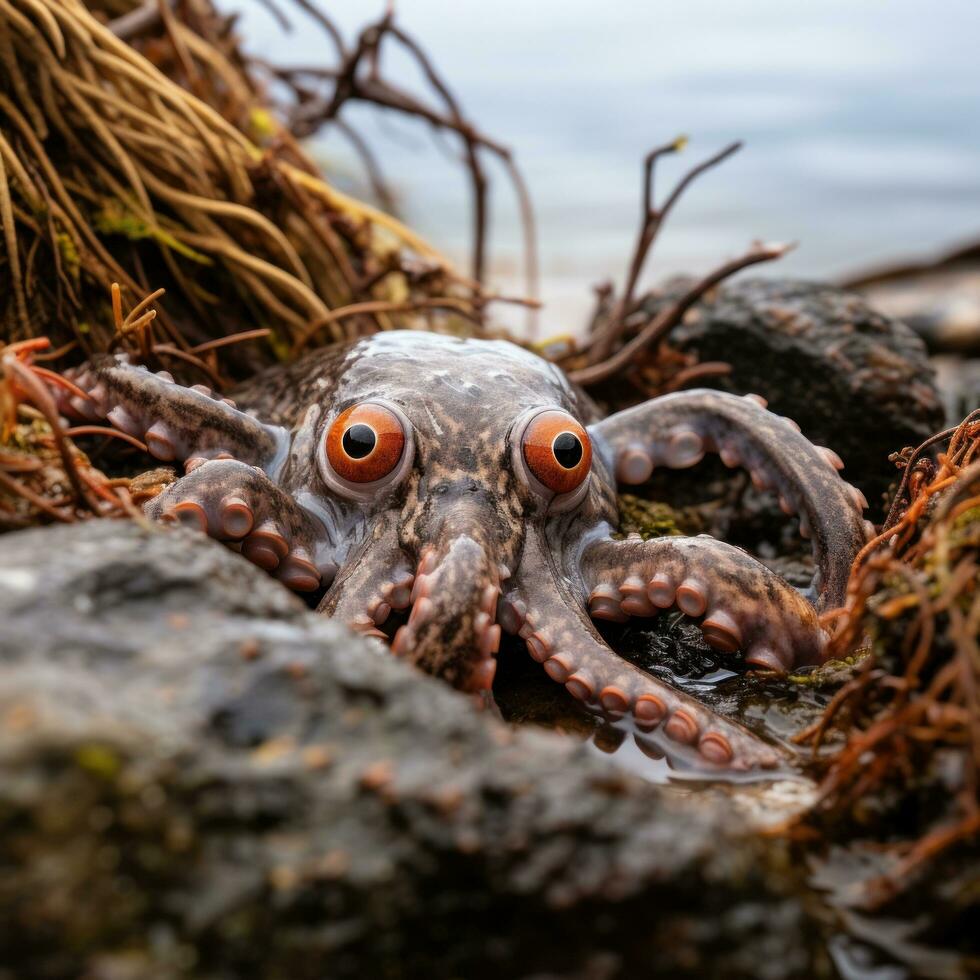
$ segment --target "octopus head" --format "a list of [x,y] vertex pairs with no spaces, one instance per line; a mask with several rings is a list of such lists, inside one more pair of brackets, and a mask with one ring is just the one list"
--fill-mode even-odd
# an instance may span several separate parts
[[[366,547],[357,560],[371,564],[401,605],[407,599],[412,612],[395,637],[394,650],[465,689],[482,690],[491,686],[500,631],[495,610],[502,589],[521,567],[528,535],[536,536],[545,554],[601,519],[614,500],[610,476],[586,428],[595,411],[550,363],[507,342],[461,340],[433,335],[385,334],[355,346],[317,426],[316,463],[326,493],[363,527]],[[406,560],[413,584],[408,596],[406,579],[391,572]],[[340,596],[332,595],[327,602],[335,607]]]

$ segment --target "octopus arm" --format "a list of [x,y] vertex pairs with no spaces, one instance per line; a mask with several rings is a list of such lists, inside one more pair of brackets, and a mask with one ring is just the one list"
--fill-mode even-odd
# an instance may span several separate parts
[[361,633],[385,638],[380,629],[392,612],[406,609],[410,604],[415,577],[407,556],[399,545],[397,530],[392,520],[383,520],[375,523],[361,541],[355,544],[343,563],[331,587],[319,605],[317,612],[336,618]]
[[410,660],[431,674],[442,677],[458,688],[485,697],[490,691],[495,674],[501,629],[496,620],[501,574],[494,543],[486,529],[486,514],[480,505],[463,502],[426,524],[425,543],[419,550],[419,562],[411,595],[412,607],[407,623],[395,633],[392,649],[395,654]]
[[821,610],[842,605],[851,563],[867,539],[869,527],[862,514],[868,503],[858,489],[843,481],[837,471],[844,466],[835,452],[807,441],[793,422],[767,411],[759,396],[739,396],[711,390],[694,390],[659,397],[615,414],[589,428],[590,435],[601,451],[606,453],[620,483],[639,484],[648,480],[656,465],[682,469],[697,464],[707,452],[717,452],[727,466],[747,468],[757,489],[774,489],[784,512],[799,515],[801,535],[811,538],[818,571],[814,585]]
[[329,540],[325,529],[259,468],[233,459],[202,461],[145,506],[146,516],[165,522],[180,522],[196,528],[240,551],[244,557],[268,571],[289,587],[299,591],[315,591],[323,578],[332,574],[334,566],[323,558],[329,551]]
[[289,433],[283,428],[264,424],[236,408],[234,403],[201,385],[186,387],[176,384],[167,371],[154,373],[143,367],[128,363],[124,355],[100,355],[72,373],[71,378],[87,397],[70,396],[60,389],[54,389],[62,414],[90,421],[105,419],[117,429],[144,441],[152,455],[166,462],[229,457],[259,466],[274,479],[288,455]]
[[542,543],[529,539],[519,575],[506,599],[501,615],[506,628],[525,638],[530,655],[543,666],[547,674],[582,702],[613,715],[631,714],[640,730],[664,736],[663,749],[674,759],[691,765],[741,770],[771,769],[781,762],[778,751],[740,725],[717,714],[693,698],[620,658],[600,637],[569,582],[564,579],[551,562]]
[[747,662],[782,673],[800,663],[818,663],[822,658],[826,637],[819,624],[815,610],[802,595],[745,551],[707,536],[689,538],[666,537],[644,541],[637,538],[623,541],[601,540],[586,547],[580,559],[581,572],[592,617],[623,622],[631,616],[653,616],[665,609],[675,608],[698,621],[707,643],[725,654],[741,650]]

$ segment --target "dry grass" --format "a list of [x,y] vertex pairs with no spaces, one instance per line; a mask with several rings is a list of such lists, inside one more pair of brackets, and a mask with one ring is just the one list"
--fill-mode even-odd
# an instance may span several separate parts
[[[157,323],[158,339],[181,353],[247,328],[263,329],[262,340],[230,353],[225,362],[233,375],[290,355],[307,345],[405,325],[425,325],[418,310],[446,309],[480,327],[485,296],[417,235],[387,214],[336,191],[270,111],[225,22],[205,0],[186,5],[193,16],[181,22],[170,11],[136,48],[118,38],[104,21],[133,8],[131,3],[84,4],[79,0],[3,0],[0,4],[0,216],[5,246],[0,252],[0,341],[14,343],[44,335],[75,358],[129,342],[115,335],[107,301],[110,285],[116,281],[130,304],[163,285],[169,297]],[[156,66],[154,60],[182,75],[180,85]]]

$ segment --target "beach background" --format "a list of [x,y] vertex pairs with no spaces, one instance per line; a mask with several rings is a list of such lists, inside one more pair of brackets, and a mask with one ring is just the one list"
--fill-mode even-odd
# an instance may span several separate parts
[[[980,236],[980,4],[973,0],[826,0],[806,4],[772,0],[687,0],[683,3],[497,0],[493,3],[405,0],[397,5],[398,20],[427,50],[472,119],[487,134],[512,148],[529,184],[538,219],[543,335],[581,328],[592,306],[592,285],[622,275],[638,222],[641,160],[646,150],[683,133],[691,137],[687,151],[661,166],[661,192],[686,168],[736,138],[747,144],[739,154],[700,180],[678,207],[647,270],[648,285],[677,272],[699,273],[740,252],[754,239],[799,242],[795,253],[753,274],[835,278],[901,258],[925,258]],[[466,268],[471,229],[469,187],[454,143],[434,136],[424,125],[364,106],[347,106],[343,115],[371,143],[408,222]],[[295,27],[285,34],[260,0],[223,0],[222,9],[241,12],[239,27],[250,52],[280,64],[334,65],[336,55],[324,34],[290,4],[284,6]],[[504,174],[492,163],[491,285],[505,292],[521,291],[521,241],[516,200]],[[367,196],[359,165],[343,135],[327,128],[311,147],[337,185]],[[324,6],[349,39],[384,7],[364,0],[329,0]],[[386,70],[401,81],[414,77],[406,64],[392,57]]]

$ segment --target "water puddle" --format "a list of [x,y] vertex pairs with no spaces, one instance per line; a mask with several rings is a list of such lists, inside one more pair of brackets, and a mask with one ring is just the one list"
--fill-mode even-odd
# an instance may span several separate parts
[[742,773],[730,771],[707,772],[693,751],[669,739],[660,728],[651,731],[639,728],[631,717],[611,717],[584,707],[546,677],[540,667],[529,658],[520,641],[509,639],[501,650],[495,694],[504,717],[511,722],[540,725],[582,740],[590,753],[615,768],[667,788],[679,796],[699,796],[705,805],[735,810],[760,829],[775,828],[809,807],[815,799],[816,785],[806,772],[806,755],[790,739],[819,716],[826,699],[815,692],[782,679],[768,679],[744,672],[736,663],[726,663],[703,643],[697,627],[680,617],[663,617],[654,621],[633,621],[625,626],[602,626],[608,642],[624,657],[655,676],[670,683],[784,750],[787,763],[776,769]]

